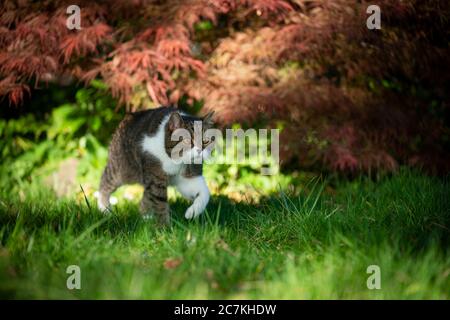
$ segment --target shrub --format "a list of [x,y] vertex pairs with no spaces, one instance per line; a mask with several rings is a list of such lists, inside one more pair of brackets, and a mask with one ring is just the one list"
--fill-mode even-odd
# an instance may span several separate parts
[[377,2],[382,11],[382,30],[366,29],[366,2],[351,0],[322,1],[290,0],[258,0],[124,1],[78,1],[82,15],[82,31],[70,30],[65,27],[67,2],[54,0],[42,3],[27,3],[23,1],[5,1],[0,8],[0,95],[8,97],[11,104],[18,104],[31,90],[30,86],[51,82],[63,84],[78,80],[88,83],[97,78],[102,78],[114,97],[129,110],[182,101],[204,101],[205,109],[216,109],[219,122],[225,125],[235,122],[262,123],[272,126],[281,120],[285,125],[281,137],[284,166],[310,167],[350,173],[361,171],[394,170],[401,164],[423,166],[436,172],[448,172],[450,164],[448,119],[449,55],[448,47],[450,8],[449,3],[436,0],[424,1],[381,0]]

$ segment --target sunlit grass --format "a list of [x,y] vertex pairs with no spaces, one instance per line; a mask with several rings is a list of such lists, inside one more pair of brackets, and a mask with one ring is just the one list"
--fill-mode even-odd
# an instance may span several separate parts
[[[376,182],[362,179],[337,186],[333,194],[326,192],[326,183],[316,179],[310,182],[299,196],[290,196],[283,192],[261,199],[258,204],[237,203],[222,195],[214,196],[204,216],[196,221],[186,221],[182,215],[189,203],[178,198],[172,201],[173,221],[171,228],[160,230],[152,222],[141,219],[135,202],[119,203],[112,215],[105,217],[93,206],[90,210],[83,199],[58,200],[51,192],[38,188],[27,190],[23,199],[18,195],[2,190],[0,206],[0,296],[10,298],[122,298],[153,299],[176,298],[259,298],[263,299],[344,298],[393,298],[408,299],[425,298],[448,299],[450,284],[449,223],[450,219],[449,182],[402,170],[398,175]],[[67,290],[66,285],[68,265],[80,265],[82,290]],[[370,264],[381,267],[381,290],[369,290],[366,285],[368,275],[365,271]]]

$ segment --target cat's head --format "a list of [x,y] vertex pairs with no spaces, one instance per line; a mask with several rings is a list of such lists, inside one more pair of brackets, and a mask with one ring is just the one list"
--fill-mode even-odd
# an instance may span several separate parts
[[207,134],[207,130],[212,128],[214,124],[212,118],[214,112],[208,113],[205,117],[201,118],[195,117],[177,112],[172,112],[169,117],[166,127],[166,133],[165,146],[167,154],[175,161],[180,161],[184,163],[202,163],[200,162],[210,157],[214,143],[214,138]]

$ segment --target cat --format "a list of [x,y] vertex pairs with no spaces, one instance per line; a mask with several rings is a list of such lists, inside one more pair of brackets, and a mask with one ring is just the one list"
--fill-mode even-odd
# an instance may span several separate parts
[[[170,224],[170,215],[167,197],[167,187],[172,184],[186,198],[193,201],[192,205],[185,211],[185,218],[190,219],[197,217],[203,212],[209,201],[210,193],[202,173],[202,160],[207,159],[212,151],[213,139],[204,134],[207,129],[212,128],[213,124],[212,118],[213,112],[202,118],[195,117],[181,112],[175,107],[163,107],[127,114],[121,122],[113,135],[109,149],[108,161],[101,177],[98,200],[98,208],[105,212],[109,211],[109,200],[111,193],[124,184],[140,183],[145,189],[140,204],[140,212],[146,217],[153,214],[159,224],[166,225]],[[201,123],[201,141],[194,136],[195,126]],[[177,129],[182,129],[190,135],[174,139]],[[178,152],[178,157],[171,156],[177,148],[182,150]]]

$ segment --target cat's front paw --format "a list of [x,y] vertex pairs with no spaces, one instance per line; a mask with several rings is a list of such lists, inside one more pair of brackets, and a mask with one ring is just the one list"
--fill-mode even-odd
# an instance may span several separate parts
[[205,209],[208,203],[209,199],[209,193],[203,193],[198,196],[194,201],[192,205],[186,210],[185,217],[187,219],[191,219],[199,216]]
[[185,218],[187,219],[191,219],[196,217],[200,215],[202,213],[193,205],[192,205],[186,210],[185,214]]

